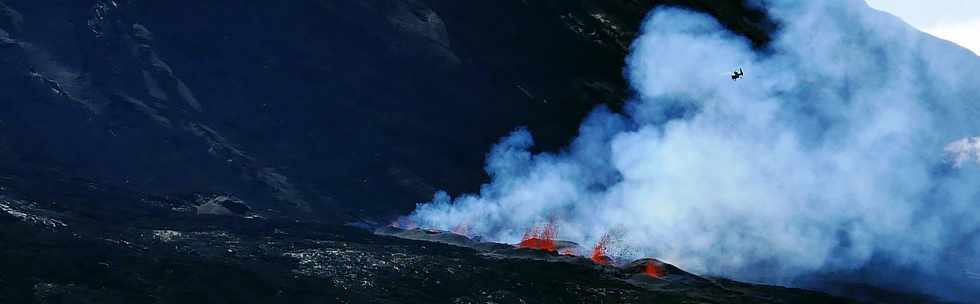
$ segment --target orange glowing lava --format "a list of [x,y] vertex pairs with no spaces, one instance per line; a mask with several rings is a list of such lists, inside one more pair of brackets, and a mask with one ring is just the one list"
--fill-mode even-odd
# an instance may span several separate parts
[[610,257],[607,254],[608,247],[610,239],[608,234],[605,234],[596,244],[593,249],[591,258],[593,262],[603,265],[610,265],[612,261]]
[[661,266],[657,265],[655,265],[655,262],[650,261],[652,262],[647,262],[646,266],[645,267],[644,274],[656,278],[661,278],[665,275],[664,271]]
[[557,232],[557,226],[553,223],[549,223],[542,226],[535,226],[528,230],[524,235],[521,242],[516,246],[523,248],[541,250],[553,252],[557,252],[557,244],[556,240]]

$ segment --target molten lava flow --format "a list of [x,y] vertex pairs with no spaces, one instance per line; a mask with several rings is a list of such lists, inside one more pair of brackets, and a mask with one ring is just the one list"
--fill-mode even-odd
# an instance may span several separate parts
[[557,252],[557,244],[556,240],[557,232],[557,226],[553,223],[549,223],[542,226],[536,226],[529,229],[524,235],[521,242],[518,243],[518,247],[532,249],[548,251],[553,252]]
[[596,244],[593,250],[591,258],[593,262],[603,265],[607,265],[611,264],[612,260],[607,254],[608,247],[609,243],[609,235],[605,234]]
[[651,261],[646,264],[644,272],[647,275],[656,278],[661,278],[665,275],[664,271],[661,266],[657,265],[654,264],[656,263]]

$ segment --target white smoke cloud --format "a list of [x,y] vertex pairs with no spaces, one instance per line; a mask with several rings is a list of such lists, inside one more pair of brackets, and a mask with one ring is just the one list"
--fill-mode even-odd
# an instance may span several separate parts
[[[431,202],[420,204],[411,217],[420,226],[448,230],[466,224],[470,233],[501,242],[516,242],[528,227],[552,219],[560,226],[559,237],[589,246],[613,228],[622,233],[620,243],[638,256],[658,257],[694,272],[788,285],[801,276],[860,270],[875,262],[913,271],[918,277],[959,279],[963,274],[944,271],[980,256],[980,168],[973,165],[955,169],[949,164],[947,144],[980,132],[977,105],[980,100],[980,60],[969,52],[927,36],[892,17],[872,10],[860,1],[767,1],[769,14],[783,25],[768,51],[753,50],[749,42],[724,30],[711,17],[675,8],[659,9],[650,15],[628,58],[626,72],[637,95],[622,115],[599,108],[583,123],[579,137],[562,153],[530,154],[533,139],[527,131],[520,129],[501,141],[489,154],[486,169],[493,179],[477,193],[453,198],[441,192]],[[741,66],[747,75],[735,83],[725,73]]]
[[944,150],[945,150],[952,161],[954,167],[959,168],[967,161],[975,161],[980,163],[980,137],[970,137],[968,138],[964,138],[953,142],[947,145]]

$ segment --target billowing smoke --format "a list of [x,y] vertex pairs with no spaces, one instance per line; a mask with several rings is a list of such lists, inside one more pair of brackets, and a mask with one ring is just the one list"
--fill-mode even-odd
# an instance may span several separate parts
[[[980,133],[980,58],[963,49],[921,33],[889,15],[868,8],[862,1],[784,1],[767,1],[767,12],[782,25],[769,49],[756,51],[747,40],[728,32],[709,16],[674,8],[659,9],[650,14],[628,60],[626,72],[637,95],[620,115],[600,107],[582,125],[579,137],[560,153],[531,154],[532,136],[526,130],[517,130],[494,147],[488,156],[486,168],[493,180],[477,194],[454,197],[439,192],[431,202],[420,204],[410,218],[421,226],[446,230],[465,224],[470,234],[502,242],[516,243],[527,228],[550,220],[559,223],[559,238],[590,246],[612,229],[623,233],[618,243],[636,256],[658,257],[695,272],[786,285],[803,276],[864,270],[874,264],[908,271],[905,285],[933,289],[927,282],[945,278],[969,285],[971,267],[980,264],[980,166],[970,161],[980,148],[972,137]],[[736,82],[727,75],[740,66],[746,75]]]

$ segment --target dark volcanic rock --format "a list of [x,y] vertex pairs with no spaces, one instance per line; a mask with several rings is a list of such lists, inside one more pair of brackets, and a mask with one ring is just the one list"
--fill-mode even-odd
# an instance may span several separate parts
[[187,0],[166,1],[90,0],[75,1],[7,0],[0,2],[0,81],[4,86],[0,101],[0,170],[23,172],[53,170],[130,190],[160,194],[200,192],[225,193],[240,197],[259,209],[273,209],[283,214],[342,220],[404,213],[439,189],[455,192],[475,190],[482,180],[483,157],[491,144],[516,127],[526,126],[536,133],[540,149],[556,150],[575,134],[582,116],[599,104],[618,107],[629,95],[621,73],[622,61],[645,13],[655,5],[679,5],[710,13],[732,30],[742,33],[763,47],[772,26],[762,14],[736,1],[612,1],[606,0],[540,1],[370,0],[366,1],[306,0],[269,3]]
[[0,30],[4,30],[11,33],[15,34],[19,34],[22,29],[23,17],[19,12],[8,6],[4,3],[0,1]]
[[236,197],[218,194],[211,194],[207,195],[197,195],[193,201],[194,208],[196,213],[199,214],[239,216],[249,216],[253,211],[248,204]]
[[[726,280],[717,280],[698,276],[687,272],[677,267],[655,259],[647,258],[634,261],[620,266],[596,264],[589,258],[539,250],[518,248],[514,245],[480,242],[455,233],[420,229],[405,230],[392,227],[384,227],[375,231],[376,234],[393,236],[406,239],[434,242],[475,249],[482,253],[484,257],[512,262],[529,260],[544,263],[560,263],[572,268],[590,269],[604,279],[620,281],[651,293],[678,296],[685,301],[700,301],[704,303],[767,303],[846,302],[846,299],[836,298],[816,292],[771,286],[749,284]],[[573,243],[565,245],[578,246]]]
[[[593,264],[588,259],[498,245],[465,247],[375,235],[356,228],[286,220],[199,215],[181,211],[197,202],[119,191],[96,184],[65,183],[61,193],[31,199],[21,191],[32,187],[15,176],[2,176],[16,186],[0,190],[0,288],[0,303],[653,303],[826,303],[847,301],[813,292],[730,282],[720,284],[699,278],[698,284],[673,278],[697,277],[674,268],[663,278],[638,277],[635,270]],[[417,231],[433,239],[476,244],[445,233]]]

